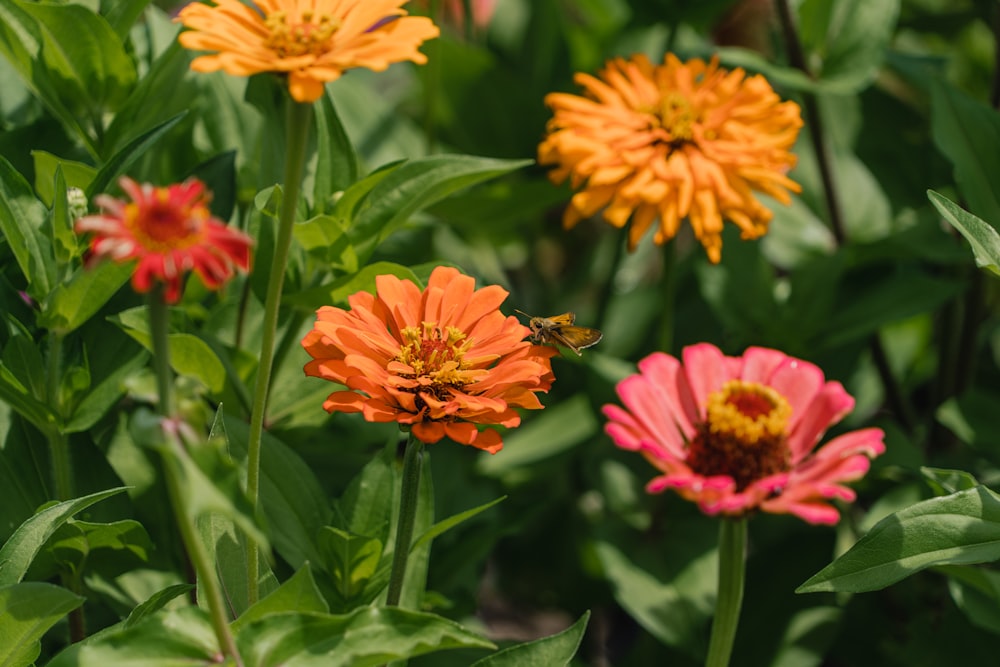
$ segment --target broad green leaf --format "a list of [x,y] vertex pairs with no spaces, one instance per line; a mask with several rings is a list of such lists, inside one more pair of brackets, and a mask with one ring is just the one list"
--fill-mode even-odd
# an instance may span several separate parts
[[41,582],[24,582],[0,587],[0,667],[17,667],[33,664],[40,652],[40,640],[47,630],[69,612],[82,604],[85,599],[64,588]]
[[35,170],[35,190],[39,199],[47,206],[51,207],[54,202],[55,191],[54,187],[57,171],[61,170],[64,178],[66,187],[75,187],[85,190],[93,179],[97,171],[93,166],[80,162],[61,158],[48,152],[40,150],[33,150],[32,154]]
[[571,398],[548,408],[516,431],[505,433],[503,456],[483,457],[477,461],[477,469],[488,476],[499,477],[514,469],[533,464],[565,452],[594,435],[598,431],[599,425],[587,396],[581,392]]
[[143,526],[135,520],[125,520],[108,523],[100,523],[69,520],[57,529],[34,558],[26,578],[37,580],[47,579],[62,573],[80,577],[83,573],[98,573],[110,577],[117,576],[143,562],[148,561],[153,545]]
[[818,71],[811,73],[818,78],[822,90],[840,94],[853,94],[861,91],[873,81],[894,35],[900,4],[899,0],[840,0],[836,3],[825,0],[810,0],[802,4],[802,38],[806,48],[817,53],[823,61]]
[[10,337],[0,356],[3,365],[29,393],[32,397],[45,402],[48,391],[45,382],[45,364],[40,349],[30,337],[18,328],[16,333]]
[[79,267],[66,282],[58,285],[50,292],[42,303],[42,310],[38,317],[39,326],[65,334],[75,331],[101,309],[129,279],[134,269],[134,262],[122,263],[111,261],[100,261],[92,267]]
[[247,625],[272,615],[289,612],[309,613],[311,612],[323,614],[328,613],[328,605],[320,592],[312,575],[309,564],[305,564],[295,574],[240,615],[232,624],[233,631],[237,633]]
[[923,466],[919,469],[921,473],[938,496],[948,495],[960,491],[974,488],[980,484],[975,476],[965,471],[936,468]]
[[330,94],[326,92],[315,107],[317,136],[317,163],[313,195],[314,214],[321,214],[332,208],[332,199],[335,194],[343,191],[358,180],[360,173],[358,158],[353,145],[346,133],[338,115]]
[[[247,577],[248,565],[246,535],[230,517],[215,513],[200,517],[198,527],[209,558],[215,565],[215,570],[230,618],[240,617],[250,607]],[[258,546],[258,594],[267,595],[279,586],[269,563],[269,553]],[[203,597],[204,589],[199,585],[198,593],[199,599],[203,606],[207,604]]]
[[295,224],[293,228],[294,239],[307,251],[326,261],[331,261],[328,257],[328,252],[346,231],[345,221],[329,215],[319,215],[308,220]]
[[362,593],[368,580],[372,578],[379,565],[384,545],[379,539],[350,533],[346,531],[328,526],[319,533],[317,542],[324,559],[322,563],[331,576],[338,595],[346,605]]
[[347,234],[361,261],[366,261],[382,241],[409,219],[411,215],[459,190],[527,166],[532,161],[518,160],[502,160],[462,155],[435,155],[402,163],[377,183],[366,199],[367,204],[352,221]]
[[787,626],[781,639],[781,644],[773,661],[769,663],[770,667],[799,667],[821,664],[839,630],[839,625],[845,610],[839,607],[818,606],[806,609],[796,613]]
[[174,611],[156,613],[116,632],[106,633],[80,644],[71,646],[48,663],[46,667],[109,667],[113,665],[135,667],[209,667],[220,664],[215,660],[220,650],[207,613],[200,608],[191,606]]
[[471,667],[564,667],[570,664],[579,647],[585,632],[590,614],[589,610],[566,630],[551,636],[507,648],[474,663]]
[[372,458],[351,481],[344,493],[334,504],[335,525],[350,534],[361,535],[377,539],[383,544],[388,544],[391,518],[394,510],[393,491],[396,478],[393,456],[393,442]]
[[121,487],[92,494],[79,498],[58,503],[39,512],[22,524],[0,550],[0,586],[18,583],[27,571],[36,554],[54,532],[71,517],[78,512],[102,500],[122,492],[125,488]]
[[982,486],[923,501],[883,518],[846,553],[801,585],[796,591],[800,593],[827,591],[862,592],[882,589],[914,573],[932,566],[949,564],[960,565],[988,562],[1000,559],[1000,496]]
[[87,430],[103,417],[117,402],[125,392],[125,381],[145,366],[149,356],[144,350],[128,359],[122,361],[120,365],[96,384],[90,386],[82,401],[78,405],[61,431],[66,434],[79,432]]
[[42,59],[52,80],[58,82],[64,102],[90,115],[95,129],[100,129],[102,121],[96,115],[103,109],[116,106],[135,83],[136,75],[134,66],[121,41],[104,18],[79,5],[71,4],[62,5],[20,2],[18,6],[35,18],[42,37]]
[[[168,338],[171,365],[177,373],[197,378],[201,381],[213,392],[217,393],[222,391],[225,381],[225,368],[209,345],[193,334],[171,333]],[[123,331],[142,345],[148,350],[152,351],[152,347],[147,312],[143,306],[124,311],[107,319],[122,327]]]
[[1000,460],[1000,423],[996,418],[996,408],[1000,395],[984,387],[971,389],[958,397],[950,399],[939,407],[935,415],[936,419],[945,426],[962,442],[991,457],[994,462]]
[[508,496],[501,496],[501,497],[476,507],[454,515],[444,520],[437,522],[427,531],[419,536],[414,542],[411,549],[416,549],[425,545],[441,534],[505,500]]
[[0,51],[13,66],[31,91],[65,127],[69,135],[79,139],[93,156],[97,151],[93,138],[82,125],[80,117],[66,106],[65,93],[59,82],[44,64],[43,55],[43,32],[37,21],[16,2],[5,0],[0,3]]
[[187,111],[182,111],[132,140],[106,162],[98,172],[86,190],[88,199],[92,199],[96,195],[107,191],[113,180],[120,175],[125,173],[131,166],[138,159],[187,114]]
[[[312,471],[294,451],[282,442],[265,432],[262,445],[260,503],[266,517],[270,536],[278,553],[294,568],[298,569],[307,561],[318,563],[321,559],[314,540],[319,531],[329,523],[330,511],[327,497]],[[239,461],[245,461],[249,426],[239,418],[225,414],[225,427],[228,434],[231,453]]]
[[[932,107],[931,128],[935,146],[953,164],[955,177],[963,198],[968,204],[970,210],[978,216],[995,224],[1000,224],[1000,195],[994,186],[994,175],[1000,172],[1000,113],[988,105],[972,98],[935,78],[932,88]],[[931,198],[936,205],[944,201]]]
[[396,608],[365,607],[346,615],[333,615],[301,613],[287,613],[270,616],[242,627],[237,636],[238,647],[247,667],[269,667],[275,665],[294,665],[298,667],[374,667],[390,662],[453,648],[494,648],[493,644],[452,621],[435,615]]
[[55,281],[56,264],[50,243],[41,229],[47,214],[44,206],[36,199],[28,183],[7,160],[0,156],[0,230],[6,238],[17,262],[29,285],[29,291],[35,298],[41,300],[49,293]]
[[1000,235],[994,227],[980,218],[966,211],[947,198],[932,190],[928,190],[928,197],[947,222],[956,228],[966,239],[970,243],[977,266],[988,270],[996,276],[1000,276]]

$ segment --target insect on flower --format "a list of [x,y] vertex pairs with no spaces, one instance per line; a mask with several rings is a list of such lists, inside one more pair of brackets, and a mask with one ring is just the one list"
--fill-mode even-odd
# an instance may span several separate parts
[[550,317],[536,317],[519,310],[515,312],[529,318],[528,325],[531,331],[532,340],[537,343],[553,343],[567,347],[579,356],[582,350],[596,345],[603,338],[603,333],[598,329],[574,325],[576,317],[572,311]]

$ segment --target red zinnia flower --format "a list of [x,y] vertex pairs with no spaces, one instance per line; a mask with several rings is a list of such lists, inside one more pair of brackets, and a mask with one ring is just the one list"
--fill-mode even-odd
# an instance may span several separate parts
[[665,353],[653,353],[639,363],[640,373],[622,380],[616,389],[626,409],[613,405],[605,405],[606,431],[619,447],[640,452],[664,474],[651,480],[646,489],[651,492],[673,489],[711,515],[743,516],[757,509],[773,513],[791,513],[813,524],[835,524],[840,513],[828,501],[835,498],[853,502],[855,493],[843,483],[861,478],[869,469],[870,459],[884,452],[882,429],[870,428],[846,433],[815,449],[824,432],[853,409],[854,400],[837,381],[825,382],[823,372],[814,365],[772,349],[749,348],[742,357],[727,357],[709,343],[684,348],[683,363]]
[[556,350],[523,340],[531,333],[515,316],[505,316],[498,308],[509,293],[497,285],[475,290],[475,280],[448,266],[434,269],[424,290],[391,274],[376,277],[376,295],[361,291],[349,297],[350,311],[328,306],[319,309],[314,328],[301,342],[313,360],[305,366],[306,374],[344,384],[347,390],[333,391],[323,405],[328,412],[360,412],[371,422],[397,422],[412,429],[413,436],[428,444],[444,437],[494,453],[503,448],[500,434],[492,428],[479,432],[475,424],[498,424],[509,428],[519,426],[520,417],[514,408],[541,409],[536,393],[549,390],[553,378],[549,360]]
[[118,182],[131,201],[123,201],[105,194],[94,199],[104,212],[77,220],[75,226],[76,233],[93,232],[88,263],[107,257],[117,262],[138,261],[132,276],[132,287],[139,293],[149,292],[156,280],[166,285],[165,299],[169,303],[177,303],[181,294],[183,277],[189,271],[195,271],[209,289],[217,289],[234,275],[234,269],[245,271],[249,268],[251,239],[241,231],[231,228],[212,216],[208,208],[210,195],[201,181],[194,179],[164,187],[138,183],[123,176]]

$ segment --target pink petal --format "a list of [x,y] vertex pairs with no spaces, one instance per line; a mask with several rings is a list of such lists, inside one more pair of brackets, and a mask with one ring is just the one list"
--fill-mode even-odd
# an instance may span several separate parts
[[806,406],[802,415],[791,429],[788,443],[792,453],[792,462],[793,466],[810,452],[828,428],[842,419],[854,407],[854,399],[847,393],[839,382],[828,382],[814,397],[812,402]]
[[719,349],[713,345],[706,343],[702,343],[685,347],[682,353],[684,372],[691,390],[693,398],[701,414],[707,402],[708,395],[719,390],[727,381],[734,378],[734,374],[725,357]]

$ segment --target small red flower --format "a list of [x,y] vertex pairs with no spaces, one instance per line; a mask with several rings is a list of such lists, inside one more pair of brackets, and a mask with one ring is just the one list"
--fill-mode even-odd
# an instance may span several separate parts
[[816,449],[825,431],[853,409],[854,400],[837,381],[826,382],[820,368],[776,350],[751,347],[740,357],[725,357],[718,348],[705,343],[684,348],[681,361],[658,351],[639,362],[639,373],[622,380],[616,389],[626,409],[610,404],[603,408],[609,421],[605,429],[619,447],[639,452],[663,473],[646,486],[651,493],[672,489],[710,515],[744,516],[757,509],[772,513],[789,513],[815,524],[835,524],[840,515],[828,500],[854,501],[855,493],[843,484],[863,477],[870,467],[870,459],[884,452],[883,431],[873,427],[843,434]]
[[198,274],[209,289],[217,289],[233,276],[235,268],[247,272],[250,261],[251,238],[213,217],[208,208],[210,195],[201,181],[194,179],[164,187],[138,183],[123,176],[118,183],[132,201],[123,201],[105,194],[96,197],[95,202],[102,208],[102,213],[81,218],[75,224],[76,233],[93,233],[88,264],[105,257],[117,262],[138,261],[132,276],[132,287],[141,294],[150,291],[156,280],[166,285],[165,300],[175,304],[181,296],[183,275],[192,270]]

